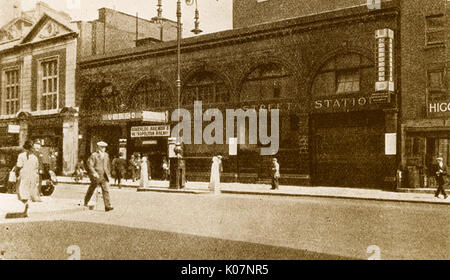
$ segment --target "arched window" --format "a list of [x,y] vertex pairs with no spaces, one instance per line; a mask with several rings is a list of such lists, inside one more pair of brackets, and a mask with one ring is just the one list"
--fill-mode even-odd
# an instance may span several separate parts
[[375,75],[375,71],[373,63],[363,56],[351,53],[343,55],[336,56],[331,59],[320,69],[313,82],[312,91],[313,96],[325,96],[339,94],[348,94],[369,91],[373,86]]
[[172,101],[170,88],[163,82],[155,79],[145,79],[140,81],[135,88],[135,90],[131,96],[131,102],[130,107],[136,109],[146,109],[153,108],[168,107],[173,104],[170,102]]
[[293,74],[288,71],[285,67],[278,63],[266,63],[259,66],[249,73],[243,82],[241,93],[241,101],[259,101],[290,97],[295,91],[295,84],[293,78]]
[[181,99],[181,105],[193,105],[194,101],[201,100],[205,104],[224,103],[229,101],[230,95],[230,90],[222,79],[216,74],[212,72],[203,71],[195,74],[186,84],[183,89],[183,93]]

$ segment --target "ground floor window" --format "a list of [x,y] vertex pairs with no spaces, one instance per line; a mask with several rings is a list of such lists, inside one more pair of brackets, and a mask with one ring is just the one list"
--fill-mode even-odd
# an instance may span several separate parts
[[448,165],[450,164],[450,131],[447,132],[407,133],[405,143],[405,149],[406,165],[404,168],[406,172],[406,186],[411,188],[430,187],[435,187],[434,177],[431,170],[437,156],[440,155],[444,158],[444,163]]

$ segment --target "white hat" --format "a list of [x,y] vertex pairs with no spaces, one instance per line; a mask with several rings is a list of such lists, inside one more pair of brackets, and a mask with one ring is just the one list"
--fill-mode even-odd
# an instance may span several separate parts
[[108,144],[102,141],[98,142],[97,141],[97,146],[102,147],[107,147],[108,145]]

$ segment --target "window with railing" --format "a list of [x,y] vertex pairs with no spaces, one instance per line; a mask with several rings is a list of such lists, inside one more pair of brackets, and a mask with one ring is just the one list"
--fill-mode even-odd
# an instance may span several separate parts
[[5,83],[4,106],[4,115],[12,115],[16,114],[19,110],[20,104],[20,74],[19,69],[14,69],[12,70],[5,71],[5,75],[4,73],[6,84]]

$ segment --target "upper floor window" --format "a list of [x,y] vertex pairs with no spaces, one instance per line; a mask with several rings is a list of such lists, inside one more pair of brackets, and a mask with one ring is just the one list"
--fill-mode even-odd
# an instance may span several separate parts
[[153,79],[145,79],[138,83],[138,84],[133,95],[132,94],[131,107],[134,108],[146,109],[153,108],[166,107],[170,106],[172,101],[170,88],[166,84],[161,81]]
[[427,78],[428,80],[428,90],[431,92],[436,91],[440,91],[438,92],[445,90],[444,79],[444,71],[442,70],[431,70],[427,72],[428,76]]
[[276,63],[263,63],[256,68],[244,79],[241,95],[241,101],[261,101],[271,99],[276,99],[285,97],[289,94],[293,94],[295,91],[295,85],[293,79],[293,74],[280,64]]
[[444,15],[432,15],[434,16],[430,16],[426,17],[426,43],[427,45],[438,44],[444,43],[445,37],[444,26],[445,28],[445,20]]
[[5,85],[4,90],[5,90],[4,99],[4,114],[8,115],[12,115],[16,114],[19,110],[20,102],[19,103],[20,89],[20,74],[19,69],[15,69],[11,70],[8,70],[4,72],[5,81]]
[[59,89],[58,78],[59,73],[58,68],[58,61],[55,57],[55,59],[44,61],[40,63],[41,69],[41,77],[40,100],[40,110],[44,111],[49,110],[53,110],[58,108],[58,93]]
[[193,105],[195,101],[201,101],[205,104],[222,103],[229,101],[230,95],[229,89],[224,82],[219,76],[212,72],[203,71],[194,75],[192,79],[188,82],[186,84],[183,90],[182,99],[182,105]]
[[346,94],[357,93],[363,91],[369,91],[373,88],[373,84],[375,81],[375,71],[372,63],[366,58],[357,54],[346,54],[337,56],[329,60],[319,71],[314,80],[312,88],[312,94],[315,96],[327,96],[337,94]]

